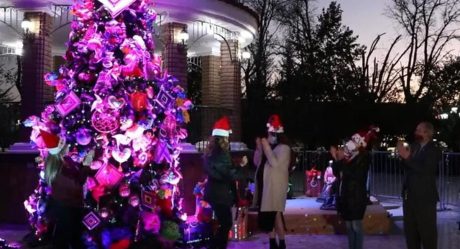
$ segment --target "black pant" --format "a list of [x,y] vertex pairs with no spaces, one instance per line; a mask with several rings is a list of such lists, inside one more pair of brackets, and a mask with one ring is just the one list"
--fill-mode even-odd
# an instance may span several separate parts
[[219,226],[216,232],[211,240],[211,244],[210,249],[226,249],[227,247],[229,232],[232,226],[232,219],[231,206],[226,205],[222,204],[211,204],[213,210],[216,216]]
[[59,202],[54,200],[50,200],[50,217],[55,224],[52,236],[53,248],[58,249],[66,249],[70,248],[75,249],[81,249],[85,248],[82,241],[82,233],[83,229],[82,224],[83,213],[81,208],[67,206]]
[[423,249],[437,249],[436,205],[436,202],[428,203],[418,203],[413,200],[405,200],[403,204],[404,218],[404,228],[406,240],[407,248],[410,249],[421,249],[423,244]]

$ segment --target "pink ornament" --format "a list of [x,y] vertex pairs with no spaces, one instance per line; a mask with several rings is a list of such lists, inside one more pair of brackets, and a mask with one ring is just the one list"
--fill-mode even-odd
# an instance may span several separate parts
[[182,175],[176,170],[172,170],[167,173],[161,176],[160,183],[163,184],[168,183],[166,184],[176,185],[179,183],[182,178]]
[[122,183],[119,188],[119,195],[122,197],[128,197],[130,194],[130,188],[128,183]]
[[138,206],[140,201],[138,196],[137,195],[134,195],[130,196],[129,200],[129,204],[133,207],[137,207]]
[[171,137],[175,136],[176,132],[176,117],[170,114],[168,115],[167,115],[163,122],[162,129],[166,130],[167,136]]
[[133,141],[132,147],[134,151],[147,151],[152,144],[153,142],[153,138],[144,135],[134,140]]
[[171,155],[166,142],[162,141],[161,141],[159,142],[158,142],[155,148],[155,154],[154,158],[155,162],[160,164],[161,163],[164,161],[168,162],[169,164],[172,160]]
[[110,216],[110,212],[111,213],[109,209],[105,208],[101,208],[99,211],[100,216],[102,219],[106,219]]
[[95,186],[96,188],[97,184],[96,180],[92,177],[88,177],[86,181],[86,185],[87,189],[91,191]]
[[157,214],[153,212],[143,211],[141,214],[142,221],[144,229],[145,230],[151,232],[155,234],[158,234],[160,230],[161,225],[161,221],[158,215],[159,214]]
[[178,133],[177,136],[179,139],[183,139],[187,138],[188,134],[187,130],[182,128],[180,128]]
[[148,87],[146,90],[146,91],[148,98],[153,99],[155,95],[154,96],[154,91],[152,87]]
[[113,52],[105,52],[105,56],[102,61],[103,67],[107,69],[112,68],[113,66],[113,61],[114,59]]
[[118,98],[118,99],[114,96],[109,96],[107,100],[109,107],[113,109],[121,109],[125,104],[125,99],[121,98]]
[[95,111],[93,114],[91,119],[92,125],[96,130],[102,133],[110,133],[114,131],[119,128],[119,123],[117,117],[117,115],[113,112],[105,112]]
[[98,160],[93,160],[95,161],[91,162],[90,168],[94,170],[98,170],[99,169],[103,166],[103,162],[102,162]]
[[95,94],[96,99],[93,102],[91,106],[91,111],[95,110],[95,109],[99,111],[102,111],[104,107],[104,105],[103,101],[99,95]]
[[135,124],[129,128],[124,134],[130,138],[135,139],[140,138],[145,130],[142,126]]
[[100,37],[97,37],[90,39],[87,44],[87,48],[93,51],[97,51],[101,49],[102,47],[101,39]]
[[111,188],[118,184],[123,178],[123,173],[119,172],[117,168],[110,164],[106,164],[101,168],[99,169],[95,176],[96,179],[100,185],[106,187]]
[[117,134],[113,136],[112,136],[116,141],[118,147],[121,143],[121,145],[129,145],[131,143],[132,139],[131,137],[130,139],[130,137],[123,134]]
[[134,123],[134,117],[130,116],[129,117],[125,116],[122,116],[120,120],[121,125],[120,128],[120,129],[124,131],[130,128]]
[[126,55],[124,60],[126,64],[122,66],[121,67],[121,71],[124,76],[133,77],[139,77],[143,76],[143,72],[141,70],[138,66],[139,59],[133,54],[130,54]]
[[92,138],[91,133],[90,135],[90,130],[89,130],[85,128],[80,128],[76,133],[76,139],[78,144],[83,145],[87,145],[91,142]]
[[100,223],[101,222],[99,218],[95,213],[91,211],[91,212],[86,215],[83,219],[83,224],[89,229],[87,230],[92,230],[97,227]]
[[81,103],[79,98],[78,97],[75,93],[71,91],[59,104],[56,104],[56,108],[61,115],[62,116],[64,117],[69,113],[78,107],[80,104]]
[[126,162],[131,156],[131,149],[129,148],[124,148],[123,151],[115,150],[112,151],[112,156],[117,162],[122,163]]
[[105,8],[109,11],[113,18],[119,15],[123,10],[127,9],[130,5],[136,1],[137,0],[97,0],[101,3],[102,3]]
[[134,159],[134,165],[137,167],[141,167],[145,166],[145,165],[148,161],[150,157],[149,153],[145,152],[140,152]]

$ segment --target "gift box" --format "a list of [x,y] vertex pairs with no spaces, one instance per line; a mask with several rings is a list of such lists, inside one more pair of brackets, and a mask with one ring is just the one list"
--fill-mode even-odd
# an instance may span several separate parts
[[232,209],[233,220],[233,224],[231,229],[229,233],[229,239],[236,240],[241,240],[245,239],[249,237],[248,226],[248,207],[238,207]]
[[314,166],[311,170],[307,170],[305,174],[306,174],[305,183],[305,192],[306,196],[311,197],[319,197],[322,190],[322,183],[323,183],[321,179],[321,171],[317,170]]

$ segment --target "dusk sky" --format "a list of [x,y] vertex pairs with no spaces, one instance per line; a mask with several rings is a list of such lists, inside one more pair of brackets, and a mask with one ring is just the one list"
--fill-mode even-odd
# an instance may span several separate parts
[[[385,16],[386,9],[390,2],[390,0],[336,0],[341,6],[343,10],[343,23],[348,26],[358,35],[360,43],[367,45],[371,43],[379,33],[387,33],[388,39],[396,33],[395,30],[395,26],[391,19]],[[327,0],[317,0],[316,4],[318,9],[319,13],[323,7],[327,7],[331,1]]]
[[[386,50],[398,33],[398,28],[395,22],[391,18],[387,16],[387,9],[391,2],[391,0],[335,0],[341,5],[343,12],[343,24],[349,26],[359,37],[358,42],[369,47],[377,35],[382,33],[386,33],[384,37],[380,41],[376,55],[381,55],[386,52]],[[316,3],[317,9],[317,13],[320,13],[322,8],[328,6],[331,1],[329,0],[317,0]],[[450,46],[458,53],[460,51],[460,42],[456,42]]]

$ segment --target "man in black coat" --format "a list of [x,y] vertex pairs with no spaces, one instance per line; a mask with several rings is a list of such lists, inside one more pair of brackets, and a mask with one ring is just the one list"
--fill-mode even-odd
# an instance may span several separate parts
[[403,200],[404,226],[406,242],[408,249],[425,249],[437,249],[436,205],[439,199],[436,184],[436,174],[441,156],[441,152],[432,140],[434,132],[433,124],[426,122],[422,122],[416,127],[415,134],[416,142],[409,147],[400,142],[397,147],[399,154],[404,161],[405,175],[402,194]]

